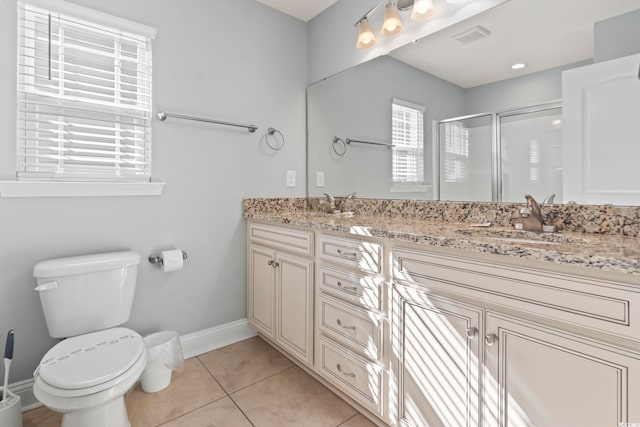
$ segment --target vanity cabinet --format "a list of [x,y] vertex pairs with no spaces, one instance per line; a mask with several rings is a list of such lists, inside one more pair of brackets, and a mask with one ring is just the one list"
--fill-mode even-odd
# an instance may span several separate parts
[[481,411],[480,401],[481,387],[480,379],[483,362],[482,344],[483,330],[483,308],[452,301],[432,295],[425,289],[394,284],[394,294],[392,338],[394,352],[392,356],[394,375],[397,380],[397,418],[401,426],[412,427],[437,426],[464,427],[479,426]]
[[[416,426],[550,427],[568,425],[597,427],[637,421],[640,416],[640,354],[638,350],[635,320],[629,311],[637,303],[638,289],[624,284],[501,264],[469,258],[397,247],[393,252],[393,282],[392,332],[394,353],[391,358],[397,389],[395,405],[400,426]],[[616,345],[616,335],[633,338],[629,349]]]
[[307,370],[380,424],[403,427],[550,427],[564,426],[601,427],[640,422],[640,287],[637,280],[626,280],[625,276],[604,274],[446,249],[434,249],[429,246],[353,234],[320,231],[248,221],[247,316],[250,323],[267,339],[301,363]]
[[[262,224],[250,224],[248,229],[249,235],[247,279],[247,315],[249,323],[265,336],[273,340],[306,365],[313,366],[313,283],[314,263],[311,257],[313,249],[313,233]],[[295,242],[291,246],[287,242]],[[269,243],[275,239],[276,243]]]
[[486,319],[487,333],[485,340],[488,371],[484,378],[486,393],[485,426],[582,426],[589,427],[614,426],[640,421],[640,354],[556,328],[547,327],[541,324],[498,313],[489,312]]
[[385,418],[387,402],[384,346],[385,348],[386,318],[384,311],[383,243],[361,238],[319,234],[317,239],[318,271],[316,278],[316,368],[320,375],[340,389],[377,416]]

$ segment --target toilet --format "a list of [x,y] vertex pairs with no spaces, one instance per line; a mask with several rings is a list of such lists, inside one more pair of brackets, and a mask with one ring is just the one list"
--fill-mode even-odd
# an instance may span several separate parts
[[41,403],[52,410],[63,414],[62,427],[130,427],[123,396],[138,380],[146,365],[146,351],[142,337],[135,331],[118,326],[128,321],[133,300],[140,255],[132,251],[125,251],[55,259],[43,261],[35,265],[33,273],[37,280],[36,290],[39,294],[50,336],[54,338],[65,338],[46,353],[34,374],[34,394]]

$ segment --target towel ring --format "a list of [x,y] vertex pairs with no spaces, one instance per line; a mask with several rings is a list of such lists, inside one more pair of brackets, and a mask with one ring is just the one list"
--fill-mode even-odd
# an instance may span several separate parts
[[[270,127],[267,131],[267,134],[265,134],[265,141],[266,143],[272,150],[277,151],[281,150],[284,146],[285,142],[285,138],[281,132],[274,128]],[[274,134],[279,134],[282,142],[277,146],[273,146],[270,142],[270,137],[274,137]],[[277,141],[278,140],[277,136],[273,138]]]
[[[344,140],[344,139],[337,137],[334,136],[332,142],[332,149],[335,154],[339,156],[344,156],[347,150],[347,144]],[[340,147],[338,146],[342,146],[342,149],[338,149],[335,147]]]

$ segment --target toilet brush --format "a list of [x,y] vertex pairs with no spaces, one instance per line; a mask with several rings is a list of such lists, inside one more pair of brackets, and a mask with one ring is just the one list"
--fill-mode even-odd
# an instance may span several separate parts
[[6,402],[8,389],[9,371],[13,356],[14,338],[14,330],[10,330],[7,335],[5,347],[4,358],[4,378],[2,400]]

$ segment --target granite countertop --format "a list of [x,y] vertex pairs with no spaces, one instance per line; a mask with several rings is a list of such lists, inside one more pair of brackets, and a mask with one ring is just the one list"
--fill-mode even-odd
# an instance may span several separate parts
[[510,256],[519,258],[628,274],[640,275],[640,238],[622,235],[588,234],[567,232],[557,233],[538,233],[522,231],[506,227],[475,228],[466,223],[432,221],[381,216],[356,215],[349,217],[318,213],[279,212],[275,213],[245,212],[245,216],[256,220],[280,224],[286,224],[314,229],[348,233],[356,235],[386,238],[438,247],[450,248],[475,252]]

